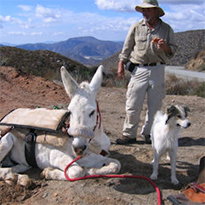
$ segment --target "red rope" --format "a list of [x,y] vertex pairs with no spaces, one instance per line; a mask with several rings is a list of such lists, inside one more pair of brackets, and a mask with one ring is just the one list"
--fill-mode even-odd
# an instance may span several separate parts
[[72,182],[74,181],[86,179],[93,178],[133,178],[144,179],[148,181],[155,189],[157,193],[158,205],[161,205],[161,199],[160,190],[152,180],[148,178],[143,176],[131,175],[90,175],[82,177],[80,177],[72,179],[68,177],[67,173],[66,173],[69,167],[75,162],[81,158],[79,155],[78,157],[77,157],[71,162],[67,165],[64,171],[64,176],[65,174],[66,179]]

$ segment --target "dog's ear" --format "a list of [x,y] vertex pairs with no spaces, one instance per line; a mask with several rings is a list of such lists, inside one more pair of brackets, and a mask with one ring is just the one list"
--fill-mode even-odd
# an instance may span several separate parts
[[178,109],[173,105],[169,106],[168,106],[166,111],[168,116],[167,120],[166,120],[165,124],[167,124],[169,120],[172,116],[174,116],[178,113]]
[[167,109],[167,113],[168,115],[177,113],[178,111],[176,107],[177,106],[172,105],[170,106],[168,106]]
[[187,106],[183,106],[186,118],[188,114],[187,112],[190,112],[190,110]]

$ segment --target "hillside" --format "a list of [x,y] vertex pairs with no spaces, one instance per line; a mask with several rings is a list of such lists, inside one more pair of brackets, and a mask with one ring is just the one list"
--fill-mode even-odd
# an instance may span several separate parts
[[196,30],[192,31],[189,31],[177,33],[175,35],[176,40],[178,47],[178,49],[174,57],[171,61],[170,64],[173,65],[186,65],[192,57],[195,57],[197,53],[204,49],[205,51],[205,30]]
[[122,42],[118,42],[106,41],[99,40],[93,37],[80,37],[76,38],[72,38],[65,41],[60,42],[51,44],[45,44],[41,43],[35,44],[30,44],[20,45],[16,47],[20,48],[34,51],[35,50],[48,50],[59,53],[65,56],[81,63],[85,65],[89,65],[90,66],[95,65],[101,61],[107,58],[118,51],[121,50],[122,46]]
[[92,69],[90,69],[83,65],[64,56],[57,53],[46,50],[29,51],[24,49],[21,49],[13,47],[0,47],[0,66],[11,66],[17,68],[21,72],[31,75],[40,76],[47,79],[52,80],[60,80],[60,76],[59,69],[61,66],[65,66],[77,79],[81,80],[82,76],[84,80],[89,78],[90,72],[92,73]]
[[190,70],[205,71],[205,46],[201,52],[200,50],[197,54],[196,52],[196,55],[192,57],[190,61],[186,64],[186,68]]

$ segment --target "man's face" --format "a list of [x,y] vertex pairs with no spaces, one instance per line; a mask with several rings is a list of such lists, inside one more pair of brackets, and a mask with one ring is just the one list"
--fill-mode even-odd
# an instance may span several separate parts
[[154,20],[158,18],[158,9],[156,8],[143,8],[142,11],[143,16],[146,22],[147,20],[148,23],[153,21]]

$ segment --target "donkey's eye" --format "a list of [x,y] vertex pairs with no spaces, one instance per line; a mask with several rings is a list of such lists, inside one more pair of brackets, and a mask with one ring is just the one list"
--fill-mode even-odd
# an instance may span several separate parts
[[92,115],[94,115],[95,111],[94,109],[89,115],[90,118]]

